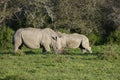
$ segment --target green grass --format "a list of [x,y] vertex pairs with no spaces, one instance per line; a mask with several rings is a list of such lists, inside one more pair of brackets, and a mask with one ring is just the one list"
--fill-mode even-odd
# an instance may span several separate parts
[[0,52],[0,80],[120,80],[120,56],[118,52],[120,51],[119,46],[112,46],[117,48],[117,51],[113,53],[117,53],[118,54],[118,58],[117,59],[113,59],[111,58],[107,60],[105,58],[105,60],[98,57],[98,56],[103,53],[100,52],[104,52],[105,49],[106,51],[107,46],[93,46],[92,49],[93,49],[93,53],[91,54],[85,53],[87,54],[82,54],[80,50],[78,49],[70,49],[68,50],[68,54],[58,54],[48,53],[46,54],[41,52],[41,50],[37,49],[38,50],[25,49],[23,50],[25,54],[23,55],[14,55],[12,52],[12,50],[5,50]]

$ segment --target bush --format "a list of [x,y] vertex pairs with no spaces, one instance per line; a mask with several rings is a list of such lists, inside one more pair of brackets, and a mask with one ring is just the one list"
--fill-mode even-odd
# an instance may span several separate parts
[[118,57],[118,55],[117,48],[118,50],[117,46],[113,47],[112,45],[107,45],[107,47],[101,52],[102,53],[98,55],[98,59],[99,58],[103,60],[111,60],[119,58]]
[[91,33],[93,34],[89,34],[88,37],[90,41],[91,46],[92,45],[95,45],[100,44],[102,39],[100,35],[98,35]]
[[3,49],[8,49],[12,48],[12,42],[13,30],[8,27],[1,27],[0,30],[0,46],[1,44],[0,48]]
[[120,32],[119,29],[115,30],[113,33],[112,31],[107,40],[108,43],[113,43],[120,44]]

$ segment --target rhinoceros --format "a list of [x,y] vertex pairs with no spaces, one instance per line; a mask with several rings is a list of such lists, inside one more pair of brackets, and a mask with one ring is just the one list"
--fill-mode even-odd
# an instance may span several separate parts
[[90,47],[89,43],[89,39],[84,35],[76,33],[70,34],[63,33],[59,32],[56,33],[61,36],[59,38],[58,36],[55,44],[57,45],[55,50],[56,50],[57,53],[61,53],[61,51],[65,48],[80,48],[82,51],[83,54],[84,52],[85,54],[86,50],[90,53],[92,53],[91,47]]
[[17,51],[21,46],[23,44],[27,46],[29,48],[35,49],[40,48],[41,45],[43,48],[43,52],[49,52],[50,51],[50,47],[56,48],[54,46],[54,42],[57,36],[57,35],[52,29],[48,28],[43,29],[31,28],[21,28],[19,29],[15,32],[15,33],[13,37],[14,50],[15,54]]

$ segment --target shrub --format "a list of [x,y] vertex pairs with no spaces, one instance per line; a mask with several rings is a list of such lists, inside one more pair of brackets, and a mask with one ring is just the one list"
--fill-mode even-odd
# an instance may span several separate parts
[[111,33],[108,38],[108,40],[107,38],[108,43],[113,43],[120,44],[120,30],[119,32],[120,29],[118,29],[113,32],[111,32]]
[[98,55],[98,58],[104,60],[108,60],[117,59],[118,57],[117,46],[113,47],[112,45],[107,45],[105,49]]
[[13,30],[8,27],[1,27],[0,30],[0,46],[1,44],[0,48],[3,49],[8,49],[12,48],[12,40]]
[[90,41],[90,44],[93,45],[100,44],[102,39],[100,35],[98,35],[91,33],[93,34],[89,34],[88,37]]

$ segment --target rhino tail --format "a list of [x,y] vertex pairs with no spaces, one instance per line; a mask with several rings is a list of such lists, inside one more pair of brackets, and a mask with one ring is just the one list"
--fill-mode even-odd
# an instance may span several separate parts
[[12,44],[14,45],[15,44],[15,40],[18,38],[22,38],[21,34],[21,30],[23,29],[20,29],[14,33],[12,39]]
[[12,37],[12,41],[11,39],[13,46],[14,44],[14,37],[16,32],[15,31]]

